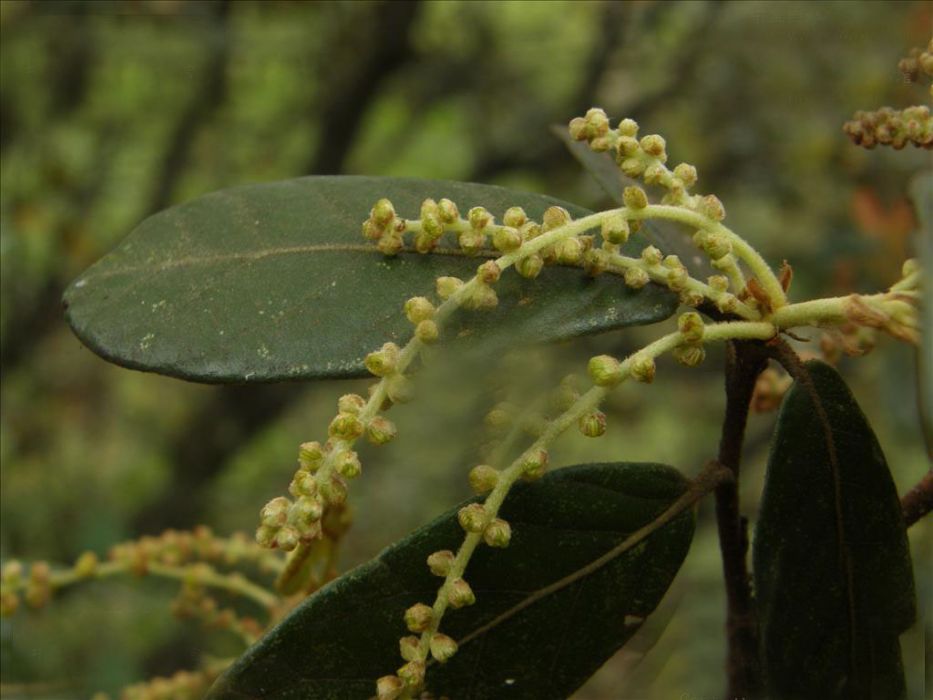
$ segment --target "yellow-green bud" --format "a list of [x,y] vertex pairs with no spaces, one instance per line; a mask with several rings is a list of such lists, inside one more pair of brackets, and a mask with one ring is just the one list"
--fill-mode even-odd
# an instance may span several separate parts
[[527,222],[527,213],[520,207],[517,206],[508,208],[503,217],[503,222],[507,227],[519,228]]
[[623,277],[626,285],[635,289],[639,289],[647,285],[650,281],[650,277],[648,273],[639,267],[630,267],[624,270]]
[[635,120],[627,118],[621,121],[618,126],[617,129],[620,136],[634,137],[637,135],[639,126]]
[[423,320],[417,324],[415,331],[415,336],[422,342],[426,344],[432,344],[436,342],[439,336],[439,329],[435,321],[431,320]]
[[307,471],[313,472],[319,467],[323,458],[323,452],[320,443],[315,441],[301,443],[299,450],[299,463],[301,468]]
[[260,513],[260,520],[263,525],[270,527],[280,527],[286,522],[290,501],[282,495],[269,501],[262,509]]
[[467,532],[471,532],[476,533],[483,532],[489,520],[489,516],[484,506],[478,503],[474,503],[461,508],[458,512],[458,521],[463,529]]
[[724,313],[734,313],[738,307],[738,298],[732,294],[726,293],[717,298],[715,302],[718,309]]
[[649,355],[639,353],[633,357],[630,368],[631,376],[640,382],[649,383],[653,381],[655,375],[656,367],[654,359]]
[[575,117],[570,121],[568,126],[569,132],[572,138],[577,141],[582,141],[587,140],[588,134],[588,128],[585,119],[581,117]]
[[609,120],[604,110],[597,108],[590,108],[585,115],[585,120],[587,129],[587,133],[590,138],[602,136],[608,132],[609,128]]
[[709,233],[703,240],[703,248],[712,260],[719,260],[732,252],[732,244],[728,237],[722,234],[716,233]]
[[400,404],[410,402],[414,397],[414,387],[412,382],[406,376],[399,374],[394,374],[386,379],[386,392],[388,397],[395,403]]
[[507,428],[512,424],[515,408],[511,405],[507,403],[498,404],[486,414],[484,421],[487,426],[495,430]]
[[601,355],[590,358],[588,365],[588,373],[596,386],[609,387],[614,387],[622,381],[623,377],[621,363],[614,357],[607,355]]
[[528,221],[521,227],[519,232],[522,236],[523,240],[531,240],[541,235],[542,233],[542,229],[541,225],[533,221]]
[[472,228],[479,230],[483,229],[493,221],[492,215],[484,207],[478,206],[470,209],[468,212],[467,218]]
[[498,250],[502,252],[510,252],[520,247],[522,243],[522,238],[517,228],[508,226],[503,226],[497,228],[492,237],[493,246]]
[[404,242],[401,236],[395,233],[387,233],[378,242],[377,247],[379,251],[388,256],[395,256],[404,246]]
[[528,452],[522,456],[521,470],[524,478],[532,480],[539,478],[543,475],[546,468],[549,462],[549,453],[544,448],[538,448]]
[[339,413],[332,421],[329,426],[328,432],[330,437],[340,438],[346,440],[352,440],[357,438],[363,434],[364,428],[363,424],[355,414],[349,413]]
[[15,592],[3,590],[5,591],[0,592],[0,617],[8,617],[13,615],[19,607],[19,597]]
[[98,563],[98,557],[94,552],[86,551],[79,556],[74,566],[74,574],[79,578],[91,578],[96,574]]
[[902,268],[901,274],[904,279],[916,273],[920,272],[921,268],[919,260],[915,258],[911,258],[904,261]]
[[475,596],[469,584],[463,578],[459,578],[452,581],[447,585],[446,590],[448,601],[451,607],[458,609],[475,603]]
[[300,471],[296,473],[289,486],[289,491],[291,495],[297,498],[304,496],[313,496],[317,491],[317,482],[313,476],[309,473],[304,471]]
[[454,655],[458,651],[458,646],[455,640],[448,636],[441,633],[435,633],[432,637],[430,643],[430,651],[433,658],[439,662],[443,663]]
[[643,136],[640,142],[641,148],[648,154],[658,159],[662,162],[666,161],[666,142],[660,135],[654,134]]
[[367,240],[377,241],[381,238],[385,230],[369,218],[362,223],[362,234]]
[[544,262],[541,256],[537,254],[532,254],[518,261],[515,266],[516,271],[523,277],[529,279],[534,279],[539,275],[543,268]]
[[608,136],[599,136],[594,138],[590,142],[590,146],[593,151],[600,152],[608,152],[612,147],[612,142]]
[[402,637],[399,641],[400,654],[404,660],[408,661],[417,660],[420,656],[420,639],[416,636],[410,636]]
[[660,185],[665,184],[666,181],[669,181],[669,176],[664,167],[659,163],[652,163],[646,167],[643,176],[645,183],[651,185]]
[[637,178],[645,171],[645,163],[640,157],[631,157],[630,158],[626,158],[621,162],[620,167],[624,174],[632,178]]
[[468,309],[475,310],[485,310],[495,308],[498,304],[498,298],[494,289],[487,285],[482,284],[475,287],[472,292],[464,301],[463,306]]
[[654,246],[648,246],[642,251],[641,256],[642,260],[649,266],[653,267],[661,264],[663,259],[663,255],[659,249]]
[[424,661],[418,660],[412,660],[397,670],[398,675],[404,682],[408,686],[412,688],[418,688],[423,684],[425,675],[426,667]]
[[662,265],[667,268],[672,269],[684,269],[684,265],[680,260],[679,256],[675,255],[669,255],[664,257],[662,261]]
[[424,320],[428,320],[433,318],[435,313],[435,308],[431,301],[424,297],[414,297],[409,299],[405,302],[404,309],[406,316],[411,323],[416,324]]
[[365,406],[366,402],[364,398],[357,394],[345,394],[340,397],[337,404],[339,413],[354,414],[358,414],[363,407]]
[[705,358],[705,350],[702,345],[684,345],[676,348],[673,352],[674,357],[679,363],[689,367],[694,367],[702,363]]
[[355,451],[348,450],[337,456],[335,462],[335,466],[337,473],[349,479],[353,479],[360,475],[361,471],[361,464],[358,455]]
[[475,255],[482,251],[486,244],[486,234],[480,229],[471,229],[471,230],[463,232],[458,236],[458,243],[463,250],[468,254]]
[[0,574],[0,581],[5,584],[12,587],[16,587],[20,584],[24,567],[20,561],[15,559],[9,561],[4,565]]
[[494,284],[499,280],[502,271],[498,264],[493,260],[489,260],[480,265],[477,269],[477,278],[484,284]]
[[570,237],[559,242],[556,246],[556,251],[558,262],[565,264],[577,264],[581,261],[583,252],[583,245],[579,238],[575,237]]
[[600,411],[596,410],[581,416],[578,423],[578,426],[582,434],[588,437],[598,437],[604,434],[606,430],[606,415]]
[[455,277],[443,276],[436,279],[436,289],[438,296],[446,300],[464,285],[464,282],[460,279]]
[[392,440],[397,436],[397,430],[396,426],[392,421],[381,416],[376,416],[368,422],[366,430],[367,439],[372,443],[378,445],[386,444]]
[[264,548],[271,548],[275,542],[277,532],[277,528],[265,525],[260,525],[257,529],[255,535],[255,540],[258,545]]
[[443,198],[438,203],[438,214],[442,222],[449,224],[456,222],[459,218],[459,212],[456,204],[449,199]]
[[423,214],[421,220],[422,232],[430,239],[436,239],[441,237],[444,232],[444,227],[438,214],[434,213],[430,214]]
[[404,682],[398,677],[394,675],[388,675],[379,678],[377,681],[377,700],[397,700],[401,695],[404,688]]
[[511,529],[508,522],[499,518],[495,518],[488,524],[483,532],[483,538],[486,544],[491,547],[503,548],[508,546],[511,538]]
[[275,543],[282,551],[290,552],[296,548],[300,539],[300,534],[294,527],[285,526],[278,530],[275,537]]
[[704,301],[705,298],[703,294],[697,291],[691,290],[686,290],[681,293],[680,298],[681,303],[686,306],[695,308],[700,306]]
[[499,472],[490,465],[482,464],[476,466],[470,470],[468,478],[471,488],[478,494],[483,494],[488,492],[495,488],[499,477]]
[[430,570],[435,576],[446,577],[450,571],[455,560],[455,556],[451,550],[441,550],[431,554],[427,559],[427,563]]
[[422,203],[420,209],[420,216],[422,217],[438,214],[438,204],[433,198],[426,198]]
[[618,156],[624,161],[625,159],[632,158],[641,162],[641,160],[637,157],[640,151],[640,147],[637,139],[629,136],[621,136],[617,141],[616,147]]
[[704,332],[704,323],[701,316],[696,312],[687,312],[679,316],[678,321],[678,328],[685,341],[689,343],[697,343],[702,340]]
[[371,219],[378,225],[384,227],[391,223],[396,214],[393,205],[390,200],[383,198],[378,200],[371,211]]
[[683,184],[683,186],[689,189],[695,185],[698,177],[696,168],[692,165],[685,163],[680,163],[675,168],[673,172],[675,177],[677,177]]
[[548,231],[553,230],[570,222],[571,218],[570,214],[565,208],[558,206],[551,206],[544,212],[542,220],[542,231]]
[[685,289],[689,280],[689,274],[684,266],[679,268],[672,269],[668,272],[666,282],[668,287],[673,291],[679,292]]
[[631,209],[638,210],[645,208],[648,203],[647,196],[642,188],[635,186],[630,186],[625,188],[623,195],[623,201],[626,207]]
[[602,223],[601,232],[604,241],[615,244],[623,244],[627,242],[630,234],[630,230],[627,220],[620,214],[615,214],[606,218]]
[[405,611],[404,616],[404,620],[407,627],[411,632],[421,633],[429,629],[434,617],[433,611],[431,607],[423,603],[417,603]]
[[366,367],[374,376],[384,377],[394,373],[396,368],[400,352],[399,347],[395,344],[390,342],[384,344],[381,349],[368,354],[364,361]]
[[320,520],[323,515],[323,505],[318,498],[311,496],[303,496],[296,501],[290,511],[294,513],[294,517],[304,523],[311,523]]
[[714,292],[719,293],[727,292],[729,285],[729,281],[727,277],[722,275],[716,275],[708,277],[708,283]]
[[725,210],[721,201],[714,195],[708,195],[701,200],[700,210],[704,215],[713,220],[718,222],[724,220],[725,216]]
[[347,498],[347,488],[345,483],[340,477],[333,475],[330,479],[319,485],[319,490],[326,503],[332,505],[339,505],[344,503]]

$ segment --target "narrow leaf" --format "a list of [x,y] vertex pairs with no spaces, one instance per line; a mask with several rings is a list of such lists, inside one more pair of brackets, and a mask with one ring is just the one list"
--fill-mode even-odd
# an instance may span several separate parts
[[829,366],[813,360],[805,365],[809,378],[799,379],[786,397],[779,416],[754,543],[754,576],[760,618],[763,661],[772,698],[897,698],[905,695],[898,636],[915,621],[914,587],[909,548],[896,490],[880,447],[866,419],[841,377]]
[[[589,464],[555,471],[536,483],[516,485],[500,512],[512,525],[513,537],[508,549],[478,548],[465,574],[477,597],[476,605],[447,612],[441,630],[461,642],[460,651],[446,663],[428,667],[427,690],[435,695],[465,700],[523,698],[544,700],[567,697],[632,636],[659,603],[686,555],[694,530],[694,517],[688,509],[602,568],[534,602],[503,621],[500,616],[527,601],[537,591],[583,568],[658,516],[683,494],[688,483],[676,470],[659,464]],[[397,641],[407,633],[402,620],[403,611],[416,602],[431,603],[442,580],[430,574],[424,561],[433,550],[456,549],[463,536],[455,508],[315,594],[240,659],[216,684],[209,698],[314,698],[318,699],[367,698],[373,694],[375,678],[394,672],[401,664]]]
[[[560,203],[578,217],[590,212],[548,197],[477,184],[392,178],[348,177],[313,177],[223,190],[161,212],[141,223],[117,248],[78,278],[64,294],[68,321],[82,341],[101,356],[120,365],[203,382],[243,382],[364,375],[362,358],[386,341],[407,342],[412,330],[401,309],[406,298],[433,294],[435,278],[444,275],[471,278],[482,259],[462,255],[454,245],[444,254],[421,255],[411,252],[387,259],[360,235],[361,224],[378,198],[389,196],[401,216],[417,217],[422,199],[450,197],[464,210],[481,204],[500,217],[509,206],[522,205],[532,217],[540,217],[546,207]],[[510,271],[499,284],[500,307],[493,312],[461,312],[447,336],[482,336],[485,329],[508,328],[510,343],[549,341],[661,320],[671,315],[677,306],[674,294],[652,285],[636,293],[608,274],[592,281],[577,269],[549,269],[531,283]]]

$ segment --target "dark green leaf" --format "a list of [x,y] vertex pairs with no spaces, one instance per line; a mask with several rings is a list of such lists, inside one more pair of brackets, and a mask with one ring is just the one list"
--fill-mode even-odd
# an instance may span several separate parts
[[[506,620],[468,640],[447,664],[428,666],[427,689],[436,695],[464,700],[524,698],[538,700],[567,697],[639,629],[641,621],[655,609],[683,561],[692,537],[695,519],[689,509],[603,568],[537,601]],[[346,574],[308,600],[243,657],[219,680],[209,698],[288,698],[343,699],[371,697],[375,679],[400,667],[398,639],[407,634],[401,617],[405,609],[418,601],[432,603],[441,580],[429,573],[424,561],[433,550],[456,549],[463,536],[454,509],[383,552],[378,558]],[[656,517],[684,492],[687,482],[675,469],[657,464],[593,464],[559,470],[532,484],[517,484],[504,505],[501,515],[513,525],[513,538],[508,549],[478,548],[465,575],[478,597],[475,606],[447,612],[441,629],[459,641],[528,598],[532,593],[582,568]]]
[[[585,143],[573,140],[564,126],[552,126],[552,132],[562,140],[570,152],[611,199],[620,206],[623,204],[622,193],[625,187],[634,185],[645,187],[639,182],[623,174],[610,154],[594,151]],[[718,273],[711,265],[709,259],[692,244],[691,232],[676,224],[665,221],[648,221],[643,223],[642,230],[645,239],[666,254],[676,254],[695,278],[702,279]],[[663,190],[655,190],[654,195]]]
[[[449,196],[464,210],[481,203],[499,217],[511,205],[520,205],[536,218],[556,199],[484,185],[407,179],[356,177],[315,177],[222,190],[170,209],[145,220],[120,246],[84,273],[65,293],[68,321],[82,341],[106,359],[125,366],[204,382],[239,382],[363,375],[362,357],[387,341],[406,342],[412,331],[401,310],[405,300],[413,295],[433,293],[435,278],[444,274],[470,278],[481,260],[459,255],[405,253],[387,260],[362,238],[359,227],[377,198],[390,196],[401,216],[417,217],[423,198]],[[481,336],[483,329],[508,327],[510,342],[548,341],[664,319],[675,311],[676,296],[655,286],[633,293],[616,277],[605,275],[593,281],[574,269],[549,269],[531,283],[510,272],[500,283],[500,307],[493,313],[463,312],[452,322],[451,338],[465,331]],[[589,212],[563,203],[576,217]]]
[[798,380],[783,403],[773,444],[755,539],[754,572],[760,618],[763,662],[773,698],[896,698],[905,695],[898,636],[913,623],[915,615],[914,588],[908,543],[898,497],[880,446],[857,403],[840,376],[828,365],[816,361],[805,364],[810,379]]

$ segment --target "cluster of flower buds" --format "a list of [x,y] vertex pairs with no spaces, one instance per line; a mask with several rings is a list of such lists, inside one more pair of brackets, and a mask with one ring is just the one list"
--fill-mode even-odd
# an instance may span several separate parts
[[[281,564],[280,558],[259,546],[242,533],[237,533],[228,538],[218,537],[207,526],[199,526],[190,531],[166,530],[158,536],[146,536],[139,539],[118,544],[110,548],[109,557],[111,561],[129,564],[132,571],[143,575],[149,562],[173,566],[181,565],[196,561],[203,561],[231,566],[246,562],[251,563],[264,572],[275,572]],[[76,561],[75,572],[82,576],[92,576],[96,567],[96,559],[92,552],[86,552]]]
[[11,560],[6,563],[0,572],[0,616],[6,617],[12,615],[20,606],[20,591],[27,605],[36,609],[44,607],[50,599],[53,591],[53,584],[51,578],[51,569],[46,561],[36,561],[31,564],[27,573],[22,563],[16,560]]
[[923,74],[929,78],[933,78],[933,39],[931,39],[928,44],[925,50],[918,47],[911,49],[909,55],[901,60],[898,64],[898,68],[907,80],[911,82],[917,82]]
[[927,149],[933,148],[933,119],[928,106],[920,105],[897,110],[885,106],[877,111],[860,111],[855,114],[853,120],[846,122],[842,129],[855,145],[870,149],[880,144],[893,147],[898,150],[903,149],[909,142],[916,147]]
[[[170,677],[156,677],[147,682],[134,684],[124,688],[120,696],[120,700],[197,700],[204,697],[213,682],[220,673],[206,670],[204,671],[178,671]],[[109,695],[100,693],[93,696],[92,700],[109,700]]]
[[678,319],[678,329],[682,338],[682,342],[673,352],[675,359],[682,364],[689,367],[694,367],[702,363],[705,358],[705,350],[703,346],[703,338],[705,326],[701,316],[695,312],[688,312],[681,315]]
[[199,620],[211,629],[233,631],[250,644],[261,636],[263,630],[259,622],[253,617],[240,617],[234,609],[227,607],[220,607],[215,598],[207,594],[207,589],[202,582],[211,576],[213,572],[209,565],[201,563],[191,567],[176,598],[172,602],[171,611],[177,618],[191,618]]

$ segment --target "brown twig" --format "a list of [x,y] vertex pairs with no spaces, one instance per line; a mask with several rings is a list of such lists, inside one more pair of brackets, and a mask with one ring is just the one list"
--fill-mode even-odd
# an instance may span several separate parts
[[757,620],[753,607],[747,561],[748,541],[746,520],[740,516],[738,486],[742,447],[750,402],[757,378],[768,362],[768,349],[760,343],[734,342],[727,345],[726,376],[726,408],[720,441],[718,461],[732,473],[734,479],[721,483],[716,490],[716,514],[727,599],[728,683],[728,698],[753,697],[761,691],[761,676],[758,655],[758,637]]
[[933,509],[933,470],[929,470],[918,483],[905,494],[901,500],[901,507],[906,527],[910,527],[921,519]]

